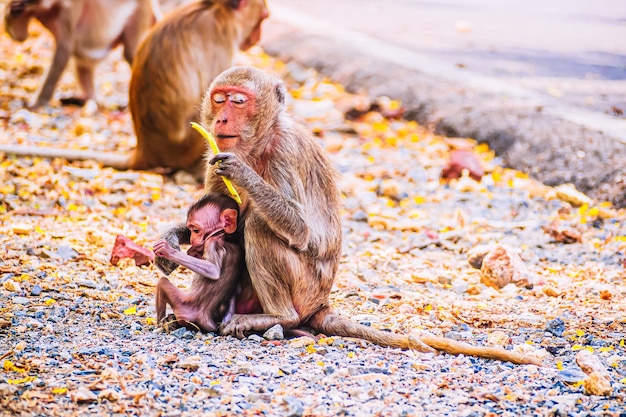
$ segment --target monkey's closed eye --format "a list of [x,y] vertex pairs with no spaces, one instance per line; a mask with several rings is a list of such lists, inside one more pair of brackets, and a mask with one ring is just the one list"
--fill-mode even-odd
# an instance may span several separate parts
[[229,98],[230,101],[235,104],[243,104],[247,101],[248,97],[245,95],[241,93],[237,93],[230,95]]
[[216,93],[214,94],[213,94],[212,98],[214,102],[219,104],[224,103],[226,99],[226,95],[221,93]]

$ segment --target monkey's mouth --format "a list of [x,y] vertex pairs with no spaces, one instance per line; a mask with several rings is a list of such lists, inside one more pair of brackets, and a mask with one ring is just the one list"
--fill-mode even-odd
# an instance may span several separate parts
[[217,141],[219,142],[219,146],[220,150],[227,150],[232,148],[236,146],[239,141],[239,136],[235,135],[216,135]]

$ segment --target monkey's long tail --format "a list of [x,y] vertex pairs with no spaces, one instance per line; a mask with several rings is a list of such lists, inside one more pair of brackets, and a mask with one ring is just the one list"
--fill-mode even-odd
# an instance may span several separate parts
[[0,144],[0,153],[5,153],[10,155],[34,157],[47,158],[59,158],[66,159],[70,161],[87,160],[93,160],[100,163],[104,166],[111,167],[120,170],[126,170],[130,168],[133,154],[128,154],[101,152],[82,150],[64,149],[4,144]]
[[532,364],[541,366],[541,361],[535,357],[497,347],[474,346],[466,343],[443,337],[434,336],[425,332],[416,336],[407,336],[378,330],[351,321],[337,315],[329,308],[325,308],[312,316],[308,323],[312,328],[327,335],[331,335],[364,339],[381,346],[394,347],[424,351],[423,344],[433,349],[455,355],[461,354],[466,355],[511,362],[517,364]]

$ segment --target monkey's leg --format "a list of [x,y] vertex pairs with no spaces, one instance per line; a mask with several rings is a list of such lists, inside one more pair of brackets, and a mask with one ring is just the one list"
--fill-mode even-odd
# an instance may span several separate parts
[[63,33],[57,39],[57,43],[52,63],[48,69],[45,79],[38,92],[35,101],[31,104],[31,108],[35,108],[43,105],[49,102],[53,94],[59,80],[68,63],[71,53],[71,44],[73,41],[71,38],[71,34]]
[[159,281],[157,285],[156,305],[157,311],[157,322],[160,323],[165,316],[166,304],[170,305],[176,318],[177,323],[192,330],[200,330],[206,332],[217,330],[217,326],[213,319],[210,315],[211,311],[206,312],[202,310],[198,304],[200,300],[189,300],[189,294],[182,291],[173,285],[167,278],[163,277]]
[[96,100],[96,92],[94,82],[94,73],[95,63],[87,62],[77,61],[76,66],[77,76],[79,84],[85,96],[85,100]]
[[177,288],[172,285],[168,279],[163,277],[159,280],[157,284],[155,302],[156,306],[157,322],[159,325],[165,317],[166,309],[168,304],[172,305],[172,298],[174,298],[179,302],[181,302],[180,292]]
[[[248,266],[251,280],[265,314],[235,314],[229,322],[223,323],[220,329],[222,334],[232,335],[242,339],[247,333],[264,331],[275,325],[280,324],[286,330],[296,327],[300,324],[301,319],[293,303],[289,282],[293,282],[294,277],[299,277],[310,273],[295,252],[285,248],[283,243],[265,235],[261,232],[257,233],[247,232],[244,240],[246,244],[246,262]],[[243,230],[251,231],[255,226]],[[254,242],[250,246],[247,242]]]

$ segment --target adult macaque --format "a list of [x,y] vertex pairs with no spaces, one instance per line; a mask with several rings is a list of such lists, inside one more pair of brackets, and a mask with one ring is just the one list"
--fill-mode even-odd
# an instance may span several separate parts
[[130,84],[129,105],[137,138],[137,146],[129,155],[0,144],[0,152],[25,156],[64,158],[71,160],[93,160],[118,169],[142,169],[163,168],[173,170],[187,170],[201,177],[204,169],[202,158],[206,149],[206,144],[202,136],[190,127],[190,122],[198,119],[198,106],[206,89],[215,76],[232,65],[237,49],[246,50],[258,42],[261,34],[261,24],[269,14],[265,0],[198,0],[174,10],[153,28],[139,47],[135,56]]
[[97,99],[94,84],[94,71],[97,64],[106,57],[110,50],[120,44],[124,45],[124,57],[132,65],[134,53],[142,38],[160,16],[157,0],[11,0],[5,7],[4,19],[6,32],[15,40],[24,41],[28,36],[28,29],[31,18],[39,20],[52,34],[55,39],[55,49],[52,61],[30,107],[35,108],[47,104],[51,99],[57,84],[71,56],[75,58],[77,77],[85,98],[67,100],[80,102]]
[[206,149],[206,140],[190,127],[190,122],[198,119],[198,107],[204,92],[215,76],[232,65],[237,48],[247,50],[259,41],[262,21],[269,15],[265,0],[216,0],[212,1],[196,1],[175,10],[155,27],[138,50],[130,84],[129,104],[137,139],[137,146],[130,158],[128,169],[148,169],[158,167],[184,169],[200,174],[204,168],[202,158]]
[[207,194],[191,206],[188,212],[186,226],[189,232],[189,238],[191,246],[186,254],[171,246],[166,239],[161,239],[154,244],[154,253],[158,256],[186,267],[195,273],[191,288],[185,292],[180,290],[164,277],[158,281],[156,293],[156,302],[157,322],[162,323],[165,316],[167,304],[171,306],[178,324],[191,328],[199,328],[203,333],[217,330],[217,322],[229,319],[235,311],[235,293],[245,267],[242,247],[240,241],[240,235],[237,230],[238,205],[233,199],[221,194]]
[[220,176],[225,176],[233,182],[242,198],[239,221],[243,227],[246,265],[264,314],[236,314],[220,327],[221,333],[241,338],[252,332],[262,332],[278,323],[286,330],[306,325],[323,334],[366,339],[379,345],[422,350],[425,346],[454,354],[466,354],[520,363],[538,363],[537,359],[500,348],[476,347],[450,339],[424,334],[418,338],[385,332],[355,323],[334,313],[329,306],[329,295],[340,260],[341,244],[340,204],[336,170],[315,139],[304,127],[294,122],[285,111],[285,89],[281,81],[252,67],[234,67],[224,72],[214,80],[202,102],[202,123],[214,136],[222,153],[208,156],[209,162],[205,182],[206,192],[228,193]]

